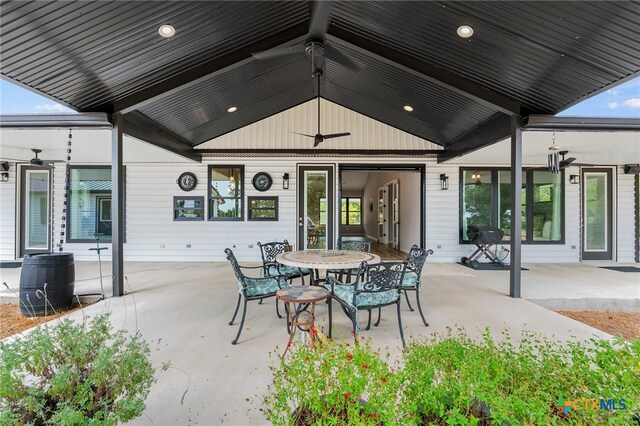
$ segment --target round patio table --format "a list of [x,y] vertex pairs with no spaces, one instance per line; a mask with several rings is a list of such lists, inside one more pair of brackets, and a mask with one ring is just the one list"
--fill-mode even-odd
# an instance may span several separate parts
[[375,264],[380,263],[380,256],[366,252],[343,250],[304,250],[300,251],[285,252],[277,255],[276,261],[283,265],[301,268],[305,268],[311,270],[312,282],[317,285],[320,281],[319,270],[338,269],[350,270],[351,269],[356,269],[360,266],[361,262],[365,261],[370,264]]

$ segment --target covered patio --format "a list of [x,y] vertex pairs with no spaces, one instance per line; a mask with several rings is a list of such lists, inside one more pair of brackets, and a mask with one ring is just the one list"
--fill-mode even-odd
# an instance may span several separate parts
[[[147,401],[146,413],[133,424],[262,424],[267,422],[260,411],[261,399],[271,378],[270,364],[275,363],[287,340],[285,322],[276,318],[273,299],[265,300],[264,305],[250,304],[243,334],[237,346],[230,345],[238,325],[228,326],[238,292],[230,265],[225,262],[189,263],[125,262],[126,296],[99,302],[71,315],[76,319],[110,310],[113,325],[132,331],[139,330],[150,345],[158,379]],[[496,337],[506,329],[517,342],[523,330],[533,331],[558,341],[576,339],[585,341],[594,336],[608,338],[607,334],[554,312],[526,299],[546,299],[597,298],[601,300],[625,300],[628,306],[635,304],[637,311],[640,292],[637,274],[612,271],[585,264],[554,265],[540,264],[524,264],[529,270],[523,272],[523,300],[507,297],[507,271],[475,271],[456,264],[428,263],[423,272],[424,287],[421,298],[430,327],[425,328],[417,312],[411,312],[402,303],[402,317],[406,335],[414,338],[447,332],[448,328],[464,327],[472,336],[479,336],[487,326]],[[372,340],[374,346],[398,356],[401,346],[394,312],[387,311],[380,326],[360,334]],[[98,270],[95,262],[77,262],[77,293],[99,291]],[[341,312],[334,316],[334,334],[341,340],[350,340],[350,322]],[[16,283],[20,269],[2,269],[2,281]],[[317,324],[326,329],[328,309],[320,303]],[[171,368],[163,369],[163,363],[170,363]]]

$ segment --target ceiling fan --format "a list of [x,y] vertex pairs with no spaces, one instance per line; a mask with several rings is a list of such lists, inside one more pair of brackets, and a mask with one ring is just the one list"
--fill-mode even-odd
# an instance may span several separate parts
[[350,132],[335,133],[331,134],[324,135],[320,133],[320,76],[322,75],[322,71],[318,68],[315,72],[317,79],[318,88],[317,107],[317,119],[318,117],[317,126],[317,135],[311,135],[302,133],[294,132],[293,133],[304,136],[314,138],[314,148],[316,147],[326,139],[339,138],[337,137],[351,136]]
[[[46,160],[42,159],[38,156],[42,151],[41,149],[31,148],[31,150],[35,156],[29,160],[28,160],[31,165],[41,167],[47,165],[48,167],[51,163],[64,162],[61,160]],[[1,158],[6,161],[26,162],[27,160],[23,159],[9,158]]]
[[329,16],[331,8],[331,1],[315,1],[313,10],[307,39],[304,43],[291,46],[280,47],[261,52],[252,53],[252,57],[259,60],[283,56],[298,54],[304,52],[312,58],[312,71],[322,68],[322,61],[316,62],[316,58],[326,58],[336,63],[351,69],[355,71],[359,71],[361,67],[355,62],[330,44],[327,43],[325,39],[329,23]]

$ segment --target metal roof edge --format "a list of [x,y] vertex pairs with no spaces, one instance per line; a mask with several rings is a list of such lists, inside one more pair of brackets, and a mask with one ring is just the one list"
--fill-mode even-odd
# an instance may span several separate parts
[[582,131],[640,131],[640,117],[603,117],[569,116],[535,115],[530,115],[524,119],[525,123],[523,129],[529,131],[554,130],[561,131],[565,130]]
[[0,115],[0,128],[15,128],[17,129],[26,128],[113,128],[106,113],[61,113],[59,114],[10,114]]

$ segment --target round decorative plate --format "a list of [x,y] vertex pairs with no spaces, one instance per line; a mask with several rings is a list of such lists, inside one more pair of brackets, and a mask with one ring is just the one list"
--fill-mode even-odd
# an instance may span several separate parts
[[179,177],[177,181],[179,187],[184,191],[191,191],[196,187],[197,183],[197,179],[194,173],[190,172],[183,172]]
[[252,183],[255,189],[262,192],[267,191],[272,185],[273,181],[271,177],[268,173],[264,172],[259,172],[252,178]]

